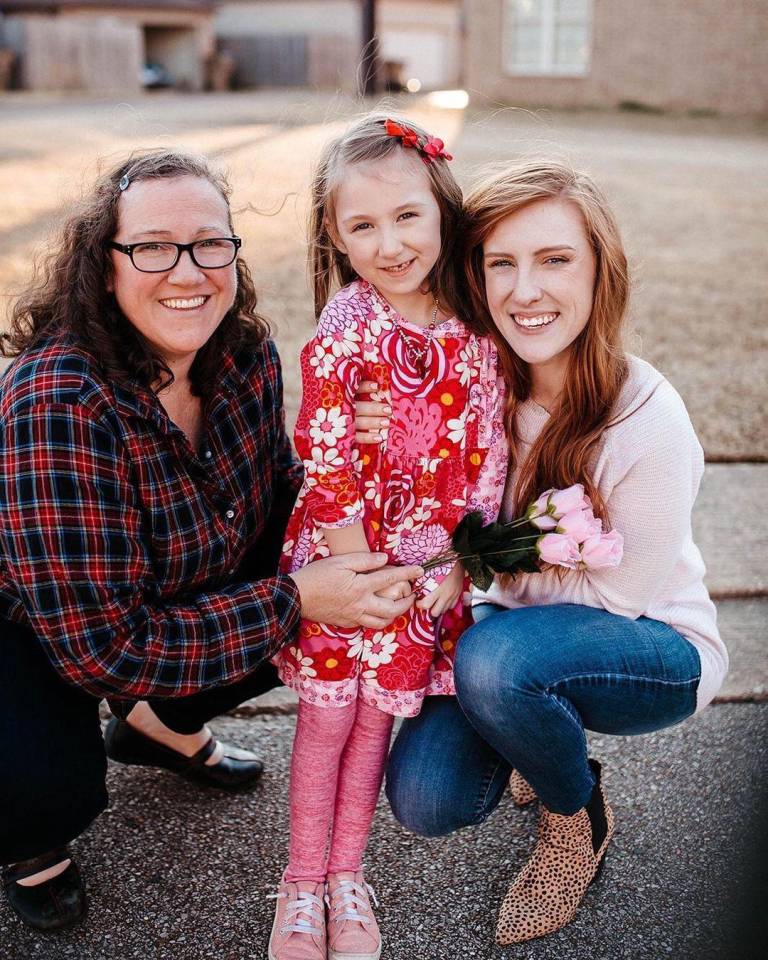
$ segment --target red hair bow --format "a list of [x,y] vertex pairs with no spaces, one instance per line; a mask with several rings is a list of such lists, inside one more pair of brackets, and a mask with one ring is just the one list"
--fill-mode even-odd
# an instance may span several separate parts
[[444,151],[444,143],[440,138],[429,136],[421,138],[416,131],[391,119],[385,119],[383,123],[386,134],[400,139],[403,147],[416,149],[423,162],[428,165],[435,159],[453,160],[452,156]]

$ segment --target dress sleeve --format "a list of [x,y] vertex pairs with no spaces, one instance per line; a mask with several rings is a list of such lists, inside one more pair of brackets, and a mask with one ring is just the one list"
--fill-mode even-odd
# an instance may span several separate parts
[[239,680],[295,635],[300,615],[298,588],[288,576],[276,576],[256,582],[242,582],[184,597],[163,598],[142,533],[142,513],[129,460],[113,427],[80,404],[35,404],[15,413],[5,425],[0,464],[0,541],[2,556],[31,624],[55,668],[65,679],[97,697],[115,695],[139,698],[190,695],[202,689]]
[[354,301],[341,300],[337,297],[327,305],[319,319],[317,333],[301,352],[302,400],[295,431],[295,445],[304,465],[304,504],[314,524],[330,528],[345,527],[362,520],[364,509],[357,468],[358,453],[354,440],[354,400],[363,369],[363,318]]

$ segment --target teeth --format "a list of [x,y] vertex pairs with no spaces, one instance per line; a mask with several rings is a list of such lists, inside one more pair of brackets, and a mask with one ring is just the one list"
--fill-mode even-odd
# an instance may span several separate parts
[[537,327],[546,325],[554,321],[558,315],[557,313],[552,313],[548,314],[543,314],[532,317],[525,317],[517,315],[514,315],[515,322],[520,325],[526,327]]
[[184,299],[179,298],[160,300],[164,305],[173,309],[189,309],[202,306],[205,302],[207,298],[203,296],[199,296],[194,298]]
[[385,267],[384,269],[388,272],[395,273],[402,272],[409,266],[412,261],[408,261],[408,262],[391,267]]

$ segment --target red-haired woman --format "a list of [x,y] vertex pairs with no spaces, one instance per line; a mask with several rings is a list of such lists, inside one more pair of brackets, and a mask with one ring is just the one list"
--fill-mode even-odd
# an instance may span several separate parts
[[[602,194],[589,178],[559,163],[521,162],[473,190],[466,203],[469,225],[466,266],[475,318],[500,347],[508,400],[498,439],[507,438],[511,457],[501,518],[509,518],[545,490],[583,483],[598,515],[624,536],[622,564],[592,572],[551,570],[496,582],[475,610],[476,624],[461,637],[455,660],[456,699],[430,697],[419,717],[405,721],[392,750],[388,775],[388,795],[399,821],[417,832],[433,836],[482,821],[495,808],[513,768],[541,800],[540,836],[536,849],[504,899],[497,927],[498,943],[520,942],[552,932],[570,921],[602,862],[615,823],[600,780],[600,764],[588,758],[585,729],[623,736],[657,730],[685,719],[713,699],[727,670],[727,657],[703,580],[704,564],[691,536],[691,512],[703,469],[702,452],[680,397],[659,372],[621,349],[629,287],[626,260],[617,226]],[[374,426],[367,417],[357,417],[360,430]]]

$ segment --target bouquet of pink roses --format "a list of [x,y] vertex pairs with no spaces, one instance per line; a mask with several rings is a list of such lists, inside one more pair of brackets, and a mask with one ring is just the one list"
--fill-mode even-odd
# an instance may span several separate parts
[[481,512],[475,511],[465,516],[458,525],[452,537],[452,550],[423,564],[425,571],[460,559],[475,586],[488,591],[496,572],[513,576],[520,572],[540,572],[542,564],[591,570],[618,565],[622,558],[623,538],[617,531],[603,532],[601,520],[594,516],[591,503],[582,484],[575,484],[565,490],[547,490],[528,506],[522,517],[507,523],[494,522],[484,525]]

